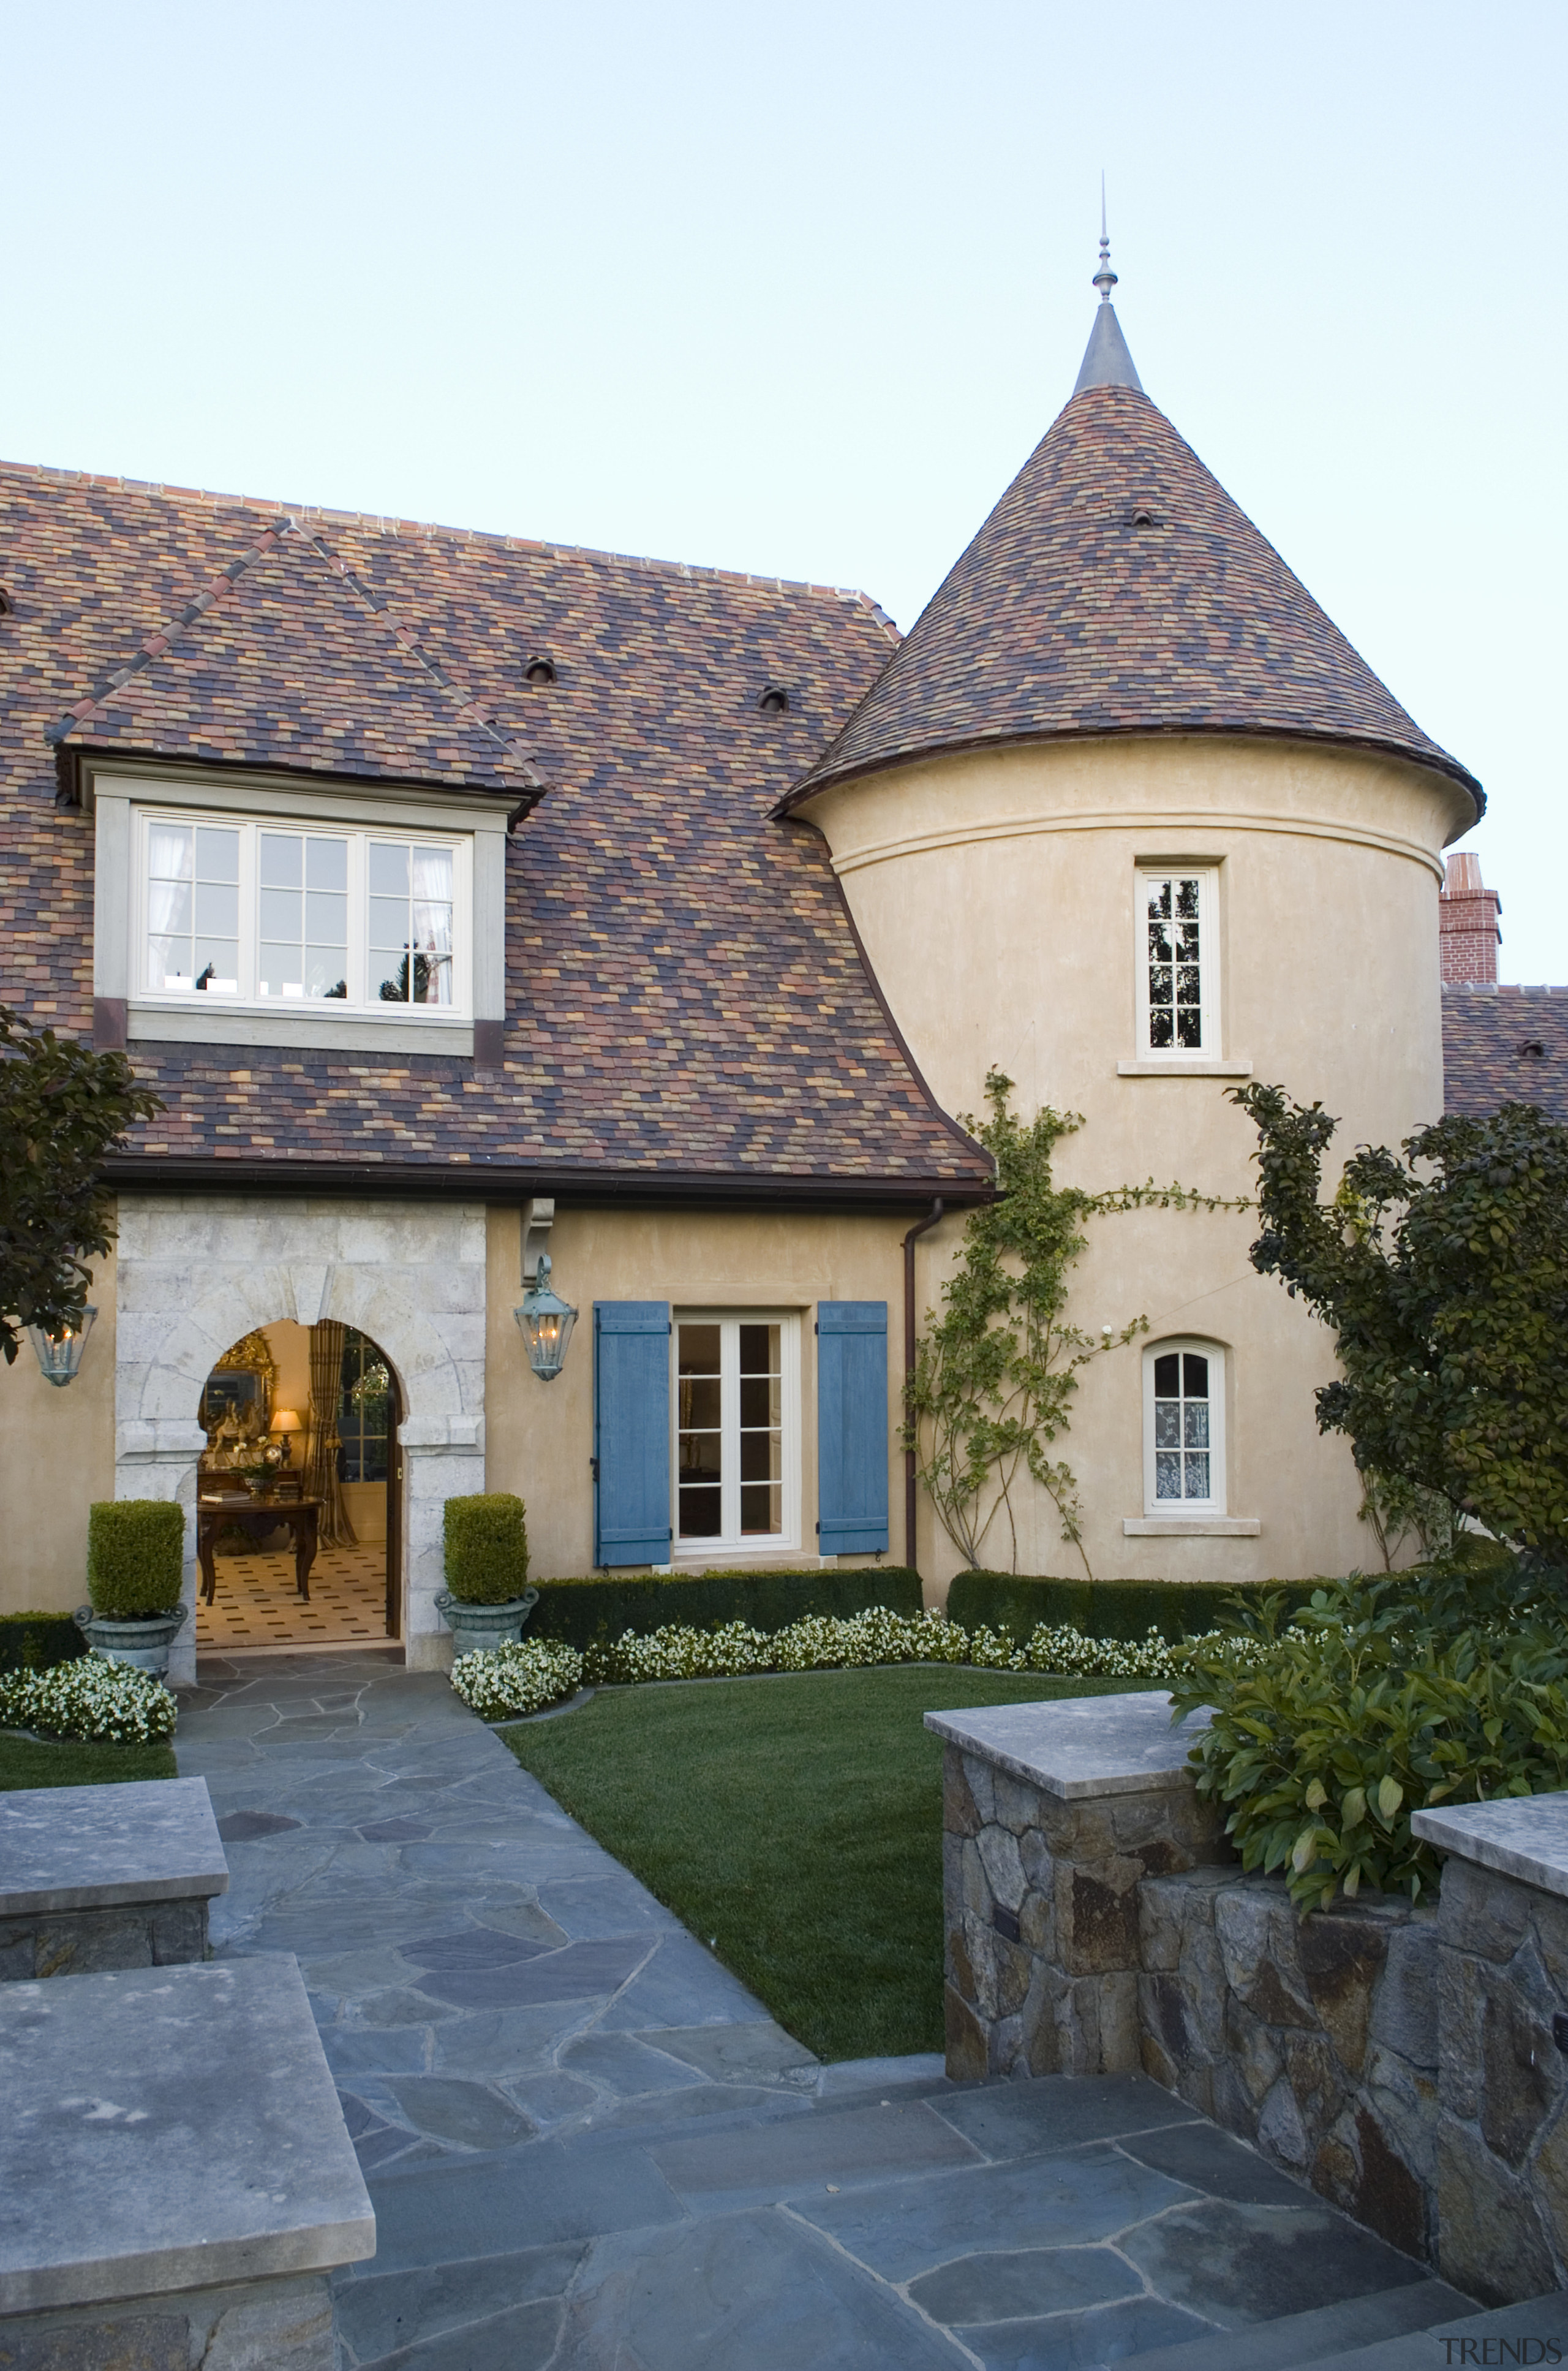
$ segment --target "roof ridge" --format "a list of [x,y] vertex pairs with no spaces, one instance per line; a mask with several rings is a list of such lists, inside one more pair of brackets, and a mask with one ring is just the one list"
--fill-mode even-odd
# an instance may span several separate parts
[[279,517],[252,546],[248,548],[205,585],[177,617],[143,639],[132,659],[98,677],[90,691],[66,711],[63,718],[45,731],[45,742],[55,747],[98,709],[111,692],[121,689],[134,676],[171,651],[182,633],[234,590],[239,578],[268,552],[278,548],[293,524],[287,517]]
[[533,754],[524,743],[506,734],[496,723],[487,704],[427,653],[415,630],[400,618],[392,602],[380,596],[319,537],[294,527],[331,573],[341,578],[375,617],[387,619],[395,642],[423,669],[441,691],[455,701],[457,720],[485,734],[519,769],[535,796],[528,804],[535,804],[549,786],[535,763]]
[[885,630],[901,640],[895,622],[871,596],[860,588],[569,544],[556,540],[400,517],[392,514],[361,512],[138,479],[120,474],[0,459],[0,478],[31,479],[53,484],[98,486],[208,505],[282,514],[294,525],[317,521],[394,536],[444,537],[498,549],[538,553],[544,557],[596,561],[651,573],[807,594],[860,606]]

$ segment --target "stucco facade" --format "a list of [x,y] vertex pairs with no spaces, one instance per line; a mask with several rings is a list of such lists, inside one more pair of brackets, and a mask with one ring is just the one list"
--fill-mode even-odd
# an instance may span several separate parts
[[[1233,1200],[1253,1194],[1255,1132],[1227,1093],[1244,1077],[1277,1082],[1339,1116],[1341,1153],[1366,1140],[1393,1142],[1442,1113],[1443,1074],[1437,913],[1444,843],[1470,819],[1468,796],[1445,775],[1379,752],[1273,737],[1199,735],[1090,739],[950,753],[899,763],[821,790],[794,810],[824,833],[870,959],[918,1065],[946,1109],[977,1112],[993,1064],[1015,1081],[1015,1107],[1079,1113],[1085,1125],[1060,1146],[1058,1178],[1093,1190],[1151,1178]],[[1247,1258],[1256,1222],[1249,1212],[1149,1210],[1096,1220],[1073,1280],[1070,1316],[1090,1335],[1146,1316],[1148,1342],[1179,1336],[1223,1347],[1228,1486],[1224,1520],[1149,1533],[1144,1490],[1142,1356],[1138,1346],[1113,1351],[1084,1371],[1065,1449],[1088,1512],[1083,1546],[1095,1571],[1147,1578],[1244,1579],[1300,1577],[1364,1562],[1372,1544],[1356,1513],[1361,1493],[1346,1443],[1318,1436],[1312,1394],[1334,1373],[1331,1337]],[[1138,868],[1163,863],[1205,867],[1216,878],[1220,1042],[1205,1056],[1150,1059],[1137,1044]],[[1071,1568],[1054,1509],[1044,1499],[1026,1507],[1018,1547],[1021,1570]],[[928,1250],[924,1308],[962,1232],[949,1225]],[[932,1577],[949,1578],[953,1550],[940,1540],[930,1553]],[[1012,1544],[998,1523],[986,1552],[1009,1564]]]

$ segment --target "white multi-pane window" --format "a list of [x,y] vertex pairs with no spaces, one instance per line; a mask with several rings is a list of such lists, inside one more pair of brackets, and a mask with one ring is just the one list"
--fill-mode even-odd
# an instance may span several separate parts
[[1224,1353],[1218,1345],[1204,1341],[1165,1342],[1151,1345],[1144,1353],[1146,1504],[1150,1514],[1223,1513],[1225,1502],[1224,1440]]
[[701,1313],[677,1313],[674,1326],[675,1552],[726,1546],[751,1548],[789,1544],[797,1531],[798,1398],[798,1321],[788,1315]]
[[381,1014],[389,1007],[461,1012],[469,1003],[465,922],[470,892],[471,852],[465,839],[144,813],[138,815],[140,994],[161,1000],[202,993],[264,1008],[281,1003],[331,1002]]
[[1213,869],[1139,869],[1136,876],[1138,924],[1138,985],[1141,1050],[1146,1057],[1180,1058],[1218,1053],[1218,982],[1216,878]]

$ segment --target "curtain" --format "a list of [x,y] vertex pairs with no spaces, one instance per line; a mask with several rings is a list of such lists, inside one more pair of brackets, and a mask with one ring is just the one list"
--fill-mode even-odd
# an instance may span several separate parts
[[346,1326],[339,1321],[325,1321],[310,1326],[311,1438],[306,1470],[306,1496],[320,1500],[319,1534],[321,1545],[357,1544],[357,1537],[344,1507],[338,1466],[340,1441],[338,1424]]

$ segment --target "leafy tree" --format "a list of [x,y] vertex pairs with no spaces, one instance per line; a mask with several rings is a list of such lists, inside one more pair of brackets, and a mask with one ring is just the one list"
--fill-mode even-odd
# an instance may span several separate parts
[[1075,1476],[1051,1447],[1066,1429],[1078,1371],[1091,1359],[1148,1330],[1142,1315],[1092,1337],[1066,1318],[1070,1270],[1085,1245],[1084,1224],[1096,1214],[1141,1207],[1239,1207],[1180,1187],[1124,1186],[1096,1194],[1054,1184],[1053,1161],[1057,1143],[1082,1127],[1081,1117],[1044,1108],[1027,1125],[1009,1109],[1012,1081],[994,1068],[985,1081],[990,1117],[963,1121],[996,1161],[998,1197],[969,1213],[960,1264],[942,1288],[943,1310],[918,1341],[903,1440],[942,1527],[970,1566],[980,1565],[986,1542],[999,1516],[1005,1519],[1010,1543],[1009,1569],[1017,1569],[1017,1494],[1026,1477],[1046,1492],[1058,1509],[1064,1540],[1076,1547],[1089,1572]]
[[0,1348],[7,1363],[15,1361],[27,1324],[55,1335],[80,1321],[90,1278],[89,1262],[110,1250],[112,1198],[100,1181],[100,1162],[135,1121],[150,1117],[164,1107],[156,1093],[137,1084],[127,1058],[36,1028],[8,1008],[0,1005]]
[[1568,1131],[1531,1106],[1507,1104],[1487,1118],[1450,1116],[1406,1139],[1401,1157],[1380,1147],[1356,1151],[1332,1201],[1320,1200],[1321,1167],[1337,1123],[1320,1105],[1297,1105],[1279,1086],[1250,1084],[1231,1092],[1258,1127],[1262,1231],[1251,1254],[1258,1271],[1280,1276],[1335,1333],[1343,1375],[1317,1393],[1319,1428],[1346,1433],[1363,1476],[1438,1497],[1499,1537],[1562,1563],[1568,1556]]

